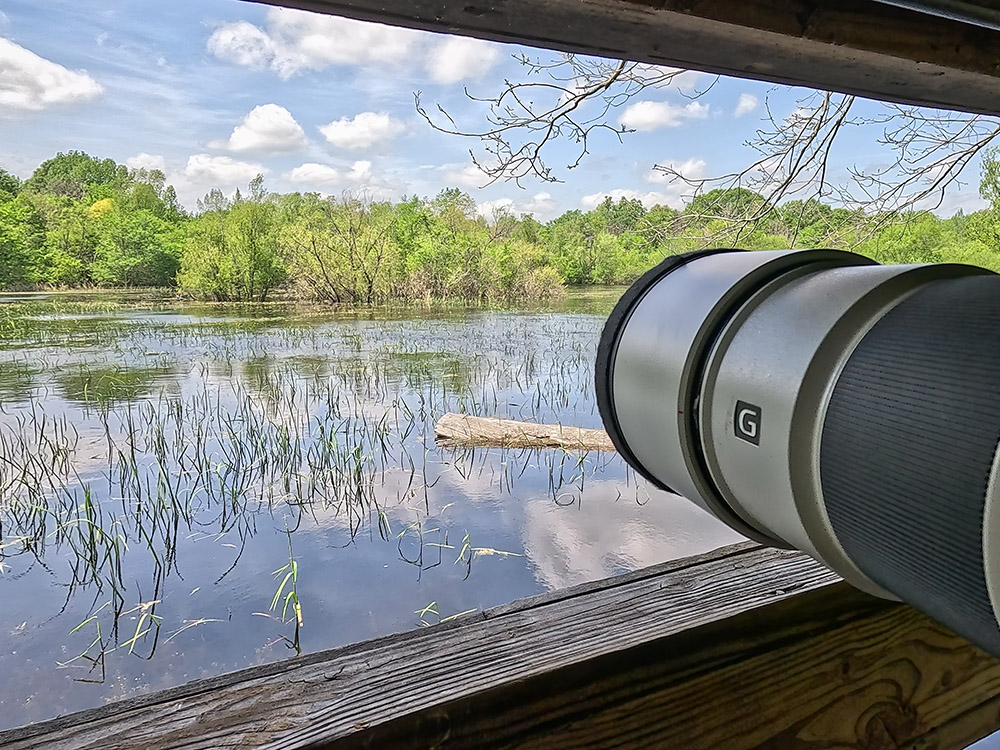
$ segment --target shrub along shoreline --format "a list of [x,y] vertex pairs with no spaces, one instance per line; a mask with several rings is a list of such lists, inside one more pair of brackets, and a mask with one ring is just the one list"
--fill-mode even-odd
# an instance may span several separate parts
[[[432,199],[410,198],[394,203],[357,196],[324,197],[316,193],[270,194],[259,176],[231,198],[213,189],[189,215],[159,170],[136,170],[77,151],[46,160],[24,183],[0,168],[0,288],[171,287],[187,296],[216,301],[266,301],[276,296],[327,303],[360,304],[451,299],[491,304],[560,296],[565,285],[626,284],[666,256],[711,245],[766,249],[816,246],[849,248],[883,262],[968,262],[1000,270],[1000,206],[944,219],[926,211],[875,217],[809,200],[771,206],[758,194],[742,188],[712,191],[695,197],[681,210],[658,205],[647,208],[635,198],[606,199],[590,211],[573,210],[543,224],[531,217],[500,212],[484,217],[470,195],[451,187]],[[984,159],[983,196],[996,198],[996,153]]]

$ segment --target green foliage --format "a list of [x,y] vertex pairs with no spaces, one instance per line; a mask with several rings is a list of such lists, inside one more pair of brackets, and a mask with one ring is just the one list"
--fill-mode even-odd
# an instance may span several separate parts
[[89,188],[106,187],[113,191],[120,191],[130,183],[128,169],[110,159],[99,159],[79,151],[71,151],[67,153],[60,153],[41,164],[24,184],[23,189],[32,192],[63,196],[78,199],[84,198]]
[[220,301],[266,301],[270,293],[284,281],[286,273],[285,260],[279,232],[279,207],[263,190],[262,177],[258,176],[250,185],[250,198],[246,200],[239,196],[231,203],[219,199],[222,194],[208,196],[204,204],[216,207],[189,223],[181,257],[178,279],[181,288],[195,295]]
[[627,284],[667,256],[709,246],[735,246],[758,250],[821,246],[856,250],[884,263],[967,262],[1000,271],[1000,151],[984,157],[981,192],[991,205],[985,210],[946,219],[919,210],[891,216],[870,216],[810,199],[772,205],[761,195],[745,188],[716,189],[695,197],[686,207],[644,206],[639,200],[606,198],[591,211],[571,210],[547,222],[502,211],[482,217],[472,196],[456,188],[445,189],[429,200],[413,197],[394,203],[350,197],[329,199],[316,194],[269,195],[260,176],[230,197],[215,188],[198,202],[196,215],[186,215],[161,170],[135,170],[79,152],[60,154],[42,164],[24,184],[0,168],[0,287],[105,285],[110,286],[176,285],[183,293],[218,301],[265,301],[276,292],[333,304],[378,304],[397,299],[460,299],[484,303],[503,303],[560,294],[564,285]]
[[21,182],[19,178],[0,167],[0,203],[2,203],[13,200],[19,193],[21,186]]
[[147,209],[129,210],[116,204],[111,210],[96,218],[96,238],[94,258],[90,268],[92,280],[101,286],[167,286],[173,284],[179,265],[179,244],[176,230]]
[[16,199],[0,203],[0,287],[17,287],[30,280],[30,264],[41,242],[41,236],[38,218],[29,202]]

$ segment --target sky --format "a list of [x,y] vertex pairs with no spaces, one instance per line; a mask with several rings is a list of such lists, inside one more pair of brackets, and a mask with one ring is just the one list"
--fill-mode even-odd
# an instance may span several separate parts
[[[525,70],[516,55],[552,62],[556,53],[366,23],[232,0],[4,0],[0,13],[0,167],[24,177],[57,152],[75,149],[137,167],[162,169],[189,210],[214,186],[229,194],[261,172],[271,191],[363,192],[377,198],[430,197],[446,186],[468,190],[486,215],[498,206],[546,220],[570,209],[591,209],[608,194],[679,207],[690,198],[691,189],[680,182],[667,183],[653,167],[668,164],[692,178],[723,174],[743,168],[755,158],[745,142],[760,125],[766,108],[782,117],[793,113],[804,90],[688,72],[667,89],[647,90],[608,116],[610,124],[635,130],[619,138],[609,130],[595,132],[581,165],[568,170],[576,155],[570,144],[558,144],[548,160],[560,182],[488,183],[471,162],[470,148],[480,153],[479,142],[433,130],[415,111],[415,91],[431,113],[442,105],[464,130],[484,127],[484,107],[466,96],[496,96],[506,79],[524,80]],[[848,167],[884,164],[889,156],[869,131],[846,132],[830,175],[845,180]],[[983,206],[977,195],[978,165],[973,165],[966,184],[951,190],[937,213],[946,215]]]

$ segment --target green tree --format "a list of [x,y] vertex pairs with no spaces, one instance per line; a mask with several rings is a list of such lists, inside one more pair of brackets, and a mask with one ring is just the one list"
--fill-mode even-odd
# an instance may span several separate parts
[[108,211],[95,219],[97,239],[94,258],[91,268],[91,277],[97,284],[111,286],[167,286],[173,284],[179,265],[179,237],[176,229],[147,209],[133,209],[120,205],[115,205]]
[[21,186],[21,182],[19,178],[0,167],[0,202],[13,200],[19,193]]
[[272,291],[285,280],[287,272],[283,247],[280,240],[279,207],[264,189],[262,176],[258,175],[249,185],[249,198],[245,199],[238,193],[231,204],[217,191],[212,191],[200,205],[213,208],[205,213],[188,228],[187,241],[184,246],[178,280],[182,288],[196,295],[223,301],[231,300],[265,302]]
[[22,187],[30,192],[53,194],[78,199],[85,198],[88,187],[101,186],[106,187],[113,191],[122,192],[129,186],[131,180],[128,169],[110,159],[99,159],[80,151],[71,151],[67,153],[60,153],[40,165]]
[[31,281],[32,267],[37,256],[43,229],[40,219],[29,201],[18,199],[0,202],[0,287],[16,287]]

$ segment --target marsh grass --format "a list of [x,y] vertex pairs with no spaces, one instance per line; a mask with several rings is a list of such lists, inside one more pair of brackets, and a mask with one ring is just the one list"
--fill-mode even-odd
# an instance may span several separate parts
[[[304,568],[292,545],[301,529],[327,529],[328,544],[347,547],[364,540],[387,546],[420,577],[450,560],[466,580],[484,559],[512,557],[520,552],[473,544],[469,530],[449,527],[446,505],[431,501],[442,479],[454,486],[484,487],[491,503],[514,497],[524,476],[544,477],[553,505],[581,505],[588,479],[607,467],[607,455],[513,449],[442,451],[433,444],[433,423],[445,411],[597,425],[590,375],[595,321],[581,316],[532,313],[491,318],[457,310],[416,322],[395,314],[319,313],[290,321],[278,305],[262,309],[141,307],[91,302],[0,305],[0,584],[40,567],[63,589],[63,609],[87,612],[66,634],[73,644],[61,666],[84,671],[81,681],[104,681],[109,658],[152,657],[165,632],[165,644],[223,620],[209,615],[177,619],[170,616],[168,582],[191,573],[184,554],[193,544],[213,544],[225,562],[216,585],[238,568],[250,541],[258,534],[287,534],[287,561],[259,586],[261,617],[281,628],[277,638],[299,654],[302,650]],[[436,603],[417,614],[422,623],[463,615],[440,615]],[[641,493],[630,475],[623,491]]]

